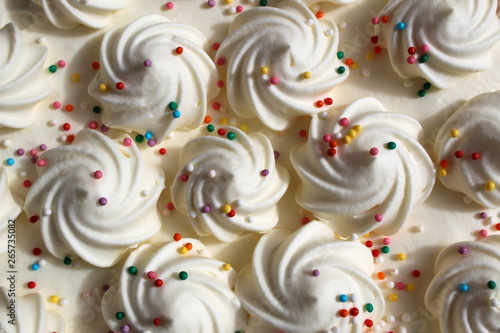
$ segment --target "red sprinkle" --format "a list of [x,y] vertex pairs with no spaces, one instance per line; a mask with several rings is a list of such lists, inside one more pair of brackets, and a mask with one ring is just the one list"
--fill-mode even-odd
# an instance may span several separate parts
[[29,220],[31,223],[35,223],[39,221],[39,217],[36,215],[34,215],[30,217]]
[[328,97],[324,99],[324,104],[327,105],[332,105],[333,103],[333,99],[329,97]]
[[440,167],[445,168],[447,168],[449,164],[448,161],[444,160],[441,160],[440,163]]
[[375,46],[373,49],[374,53],[376,54],[380,54],[382,52],[382,48],[379,46]]
[[412,276],[415,277],[420,277],[421,274],[419,270],[413,270],[412,272]]
[[300,138],[301,137],[303,138],[307,136],[307,131],[305,130],[300,130],[298,134]]
[[69,104],[65,106],[65,110],[68,112],[72,112],[74,109],[72,105],[70,104]]
[[371,247],[373,246],[373,242],[371,240],[367,240],[365,243],[366,246],[370,248]]
[[173,239],[176,241],[180,241],[182,238],[181,234],[177,233],[176,232],[173,236]]
[[155,326],[159,326],[161,325],[161,321],[160,318],[154,318],[153,323]]
[[226,134],[225,130],[221,128],[222,129],[218,129],[217,131],[218,135],[223,136]]
[[378,36],[371,36],[370,39],[371,43],[376,44],[378,43]]
[[36,283],[32,281],[31,281],[27,283],[27,287],[30,289],[34,289],[36,287]]
[[370,319],[366,319],[364,322],[365,326],[370,327],[374,326],[373,325],[373,321]]
[[473,153],[472,152],[471,157],[473,160],[477,160],[480,159],[480,154],[478,153]]
[[161,155],[165,155],[166,153],[166,149],[164,148],[160,148],[159,151],[160,156]]
[[374,257],[378,257],[380,254],[379,250],[373,249],[375,250],[370,251],[372,252],[372,256]]
[[157,279],[154,281],[154,285],[157,287],[162,287],[163,285],[163,280],[159,279]]
[[23,186],[27,188],[31,187],[32,183],[30,180],[26,180],[24,181],[23,182]]
[[179,47],[177,47],[175,51],[177,55],[178,54],[179,55],[183,53],[183,49],[180,45]]
[[307,217],[302,217],[301,222],[302,225],[304,225],[310,222],[310,219]]
[[125,86],[123,82],[117,82],[116,84],[116,88],[119,90],[121,90],[125,88]]
[[98,62],[92,62],[91,67],[93,68],[91,69],[98,70],[100,69],[100,63]]
[[[39,248],[33,248],[33,249],[32,253],[36,256],[40,255],[42,252],[43,251]],[[37,218],[38,220],[38,217]]]
[[455,153],[455,157],[458,158],[462,158],[463,156],[463,152],[461,151],[456,151]]
[[65,131],[69,131],[71,129],[71,125],[68,123],[64,123],[66,124],[62,124],[64,125],[62,126]]
[[167,203],[167,209],[171,211],[175,209],[175,207],[173,203],[172,202],[168,202],[170,203]]
[[357,316],[359,313],[359,309],[355,307],[353,309],[352,307],[349,311],[349,312],[351,316]]

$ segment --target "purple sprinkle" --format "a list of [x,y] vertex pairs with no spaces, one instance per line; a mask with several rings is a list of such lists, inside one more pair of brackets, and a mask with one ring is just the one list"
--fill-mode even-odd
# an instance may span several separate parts
[[24,149],[20,148],[16,150],[16,152],[18,156],[23,156],[25,152]]
[[280,155],[278,151],[274,151],[274,155],[275,159],[279,158]]
[[37,156],[32,156],[31,160],[33,164],[36,164],[38,160],[39,157]]
[[120,331],[123,333],[127,333],[131,331],[131,327],[127,324],[125,324],[120,327]]
[[208,0],[207,4],[208,4],[209,7],[214,7],[216,4],[215,0]]
[[467,246],[461,245],[460,247],[459,245],[458,252],[463,255],[464,255],[468,254],[468,250]]
[[148,146],[150,147],[154,147],[156,144],[157,143],[155,139],[149,139],[147,142]]
[[41,144],[39,147],[41,151],[43,151],[47,150],[47,145],[45,144]]
[[264,176],[270,175],[269,174],[269,170],[267,169],[265,169],[261,171],[261,175]]
[[103,132],[107,132],[109,128],[105,125],[103,125],[105,124],[101,125],[101,131]]
[[486,219],[488,216],[486,212],[481,212],[479,215],[480,218],[482,219]]
[[320,275],[320,271],[318,269],[314,269],[312,272],[313,276],[316,277]]
[[210,205],[206,205],[202,207],[202,212],[204,213],[208,213],[212,210],[211,209]]
[[145,60],[144,63],[145,68],[146,67],[150,67],[152,65],[152,61],[148,60]]
[[103,285],[102,288],[103,293],[104,292],[108,290],[110,287],[109,285]]
[[107,199],[103,197],[102,196],[99,200],[99,203],[101,206],[105,206],[107,203]]

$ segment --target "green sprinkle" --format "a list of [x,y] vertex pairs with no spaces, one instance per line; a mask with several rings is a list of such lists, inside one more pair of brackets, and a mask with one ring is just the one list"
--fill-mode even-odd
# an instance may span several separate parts
[[496,283],[493,281],[488,281],[487,283],[487,287],[490,289],[495,289],[496,287]]
[[207,125],[207,131],[209,132],[213,132],[215,129],[216,128],[212,125]]
[[365,308],[367,312],[371,313],[374,309],[374,307],[371,303],[367,303],[366,305],[365,303]]
[[101,112],[101,107],[99,106],[94,106],[93,108],[93,112],[97,114]]
[[388,142],[387,144],[387,148],[390,150],[394,150],[397,146],[396,143],[391,141],[392,142]]
[[144,140],[144,136],[140,134],[138,134],[137,136],[136,134],[135,141],[138,143],[142,143]]
[[428,55],[423,55],[419,57],[419,61],[420,63],[424,63],[428,61]]
[[425,90],[429,90],[432,86],[430,82],[425,82],[427,83],[424,83],[423,87]]
[[383,246],[381,249],[382,253],[386,254],[390,252],[390,248],[387,246]]
[[182,280],[186,280],[188,277],[188,273],[184,271],[181,271],[179,274],[179,278]]
[[230,140],[234,140],[235,138],[235,133],[232,132],[228,132],[227,134],[227,138]]
[[337,58],[339,59],[343,59],[344,57],[344,53],[342,51],[338,51],[337,54]]
[[136,275],[138,270],[137,271],[137,267],[135,266],[131,266],[128,268],[128,272],[132,275]]
[[73,260],[69,257],[65,257],[64,260],[64,264],[67,265],[71,265],[72,261]]
[[426,94],[426,90],[422,89],[419,89],[417,93],[419,97],[424,97]]
[[52,65],[48,67],[49,72],[51,73],[55,73],[57,71],[57,67],[56,65]]
[[177,110],[178,106],[176,102],[172,101],[168,104],[169,109],[173,111],[176,110]]
[[337,73],[340,74],[346,73],[345,72],[345,67],[343,66],[339,66],[337,69]]
[[117,312],[115,316],[116,318],[116,319],[120,320],[124,318],[125,316],[123,312]]
[[261,5],[259,6],[267,6],[267,0],[260,0],[259,4]]

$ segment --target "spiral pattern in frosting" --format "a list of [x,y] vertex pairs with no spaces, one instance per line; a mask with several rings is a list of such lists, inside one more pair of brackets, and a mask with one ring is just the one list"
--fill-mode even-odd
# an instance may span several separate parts
[[160,228],[160,221],[156,207],[157,200],[164,186],[164,175],[162,170],[145,164],[136,145],[127,146],[122,145],[94,130],[86,129],[79,132],[71,145],[52,149],[41,154],[39,161],[43,160],[46,165],[37,169],[39,177],[29,191],[26,199],[25,210],[29,216],[37,215],[40,219],[43,240],[48,250],[55,256],[60,258],[75,255],[96,266],[107,267],[116,264],[128,248],[153,236]]
[[207,41],[203,34],[194,28],[185,24],[169,22],[166,18],[158,15],[148,15],[134,21],[124,28],[111,31],[104,36],[101,47],[101,69],[89,86],[88,92],[103,104],[103,121],[107,126],[140,133],[151,132],[157,140],[162,140],[174,129],[193,129],[201,124],[205,115],[208,101],[216,97],[219,91],[217,87],[217,71],[213,62],[202,48],[206,46]]
[[275,8],[261,7],[245,11],[236,17],[230,26],[230,35],[223,41],[216,57],[225,61],[221,69],[226,77],[228,97],[232,110],[242,117],[249,118],[257,117],[267,126],[275,130],[282,130],[288,128],[298,116],[318,114],[322,109],[315,106],[316,100],[323,100],[333,88],[347,78],[349,70],[347,66],[343,66],[337,56],[337,49],[339,41],[339,34],[336,25],[332,22],[324,20],[320,23],[312,12],[304,5],[297,1],[284,1]]
[[446,122],[439,131],[435,141],[435,154],[442,167],[438,174],[441,181],[446,187],[465,194],[478,203],[486,207],[495,208],[500,206],[500,157],[498,153],[498,147],[500,147],[500,91],[478,95],[455,112]]
[[[0,332],[9,333],[41,333],[52,332],[65,333],[65,323],[63,318],[57,313],[50,311],[46,311],[43,298],[39,293],[29,294],[23,297],[15,297],[15,287],[0,287]],[[13,310],[11,312],[11,300],[15,301]]]
[[[372,255],[368,249],[359,242],[336,240],[332,231],[324,222],[314,221],[307,224],[294,233],[281,229],[275,229],[262,237],[254,250],[252,264],[242,270],[237,280],[235,292],[252,318],[248,324],[260,332],[271,331],[258,328],[267,326],[287,332],[362,332],[364,319],[370,319],[376,322],[384,312],[384,299],[380,291],[371,278],[374,268]],[[342,309],[350,311],[355,307],[360,311],[355,321],[351,315],[341,317]],[[348,296],[347,302],[341,298]]]
[[[230,265],[211,258],[205,246],[198,240],[184,238],[178,241],[170,243],[162,247],[160,244],[146,244],[131,253],[126,262],[120,277],[120,281],[105,293],[102,304],[104,317],[110,328],[118,332],[126,324],[132,332],[168,333],[187,332],[234,332],[243,328],[246,321],[246,314],[233,291],[237,273]],[[125,317],[121,320],[117,319],[116,312],[122,312]],[[159,325],[155,325],[155,319],[159,319]],[[190,243],[191,249],[187,249]]]
[[0,30],[0,48],[2,51],[0,54],[0,127],[23,128],[30,125],[33,117],[32,110],[36,103],[48,96],[51,90],[50,86],[45,81],[45,77],[42,69],[47,53],[47,47],[23,41],[16,26],[11,23],[9,23]]
[[[390,60],[395,71],[403,78],[408,79],[421,77],[426,79],[439,88],[448,88],[457,77],[474,72],[483,71],[491,67],[491,62],[488,56],[489,51],[500,39],[500,21],[496,13],[498,0],[480,0],[464,1],[444,0],[440,1],[428,0],[392,0],[379,14],[388,18],[388,23],[379,23],[378,27],[380,31],[380,43],[388,49]],[[410,47],[416,48],[416,53],[412,54],[408,51]],[[414,63],[410,65],[409,57],[413,57]]]
[[213,235],[221,241],[234,241],[242,232],[266,232],[278,223],[277,203],[288,187],[289,175],[286,169],[276,163],[273,149],[269,139],[260,133],[249,135],[234,127],[225,127],[226,137],[211,135],[195,139],[187,143],[182,150],[180,159],[181,169],[178,173],[172,187],[172,197],[174,205],[179,211],[188,216],[192,225],[200,236]]
[[8,234],[8,230],[9,220],[13,220],[17,218],[17,217],[21,211],[20,199],[12,194],[9,188],[7,176],[7,171],[4,167],[0,167],[0,201],[1,205],[0,214],[0,239],[4,240],[0,248],[0,253],[6,252],[9,241]]
[[396,233],[404,223],[414,206],[425,200],[431,192],[435,179],[433,163],[420,143],[423,133],[421,125],[415,120],[405,115],[387,112],[382,104],[374,98],[363,98],[354,102],[336,117],[330,116],[326,119],[313,118],[311,122],[308,141],[292,150],[291,156],[292,162],[302,181],[296,196],[297,203],[314,214],[317,218],[335,224],[335,232],[345,237],[349,236],[353,233],[364,234],[376,229],[381,234],[390,235]]
[[425,302],[427,309],[440,320],[441,333],[481,333],[498,332],[500,328],[500,293],[497,287],[500,283],[500,268],[499,264],[500,252],[500,235],[493,235],[478,241],[461,242],[450,245],[440,252],[435,264],[435,276],[426,291]]
[[71,29],[81,24],[94,29],[101,29],[107,25],[112,14],[117,11],[123,9],[127,4],[128,0],[32,0],[36,3],[41,6],[50,22],[57,27],[63,29]]

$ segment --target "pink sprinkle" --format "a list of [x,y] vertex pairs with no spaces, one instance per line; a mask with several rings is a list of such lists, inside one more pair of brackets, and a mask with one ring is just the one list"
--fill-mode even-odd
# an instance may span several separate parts
[[270,83],[273,85],[275,85],[279,83],[279,78],[274,76],[270,78]]
[[157,276],[155,272],[154,271],[150,271],[147,273],[147,277],[152,280],[156,279]]
[[387,237],[386,236],[383,240],[383,244],[386,245],[392,244],[391,243],[391,238]]
[[218,58],[216,61],[217,65],[221,65],[220,66],[224,65],[225,61],[225,59],[223,58]]
[[379,23],[379,19],[378,17],[374,17],[371,19],[371,23],[375,25]]
[[212,49],[216,51],[220,48],[220,43],[214,42],[212,45]]
[[243,10],[243,6],[239,5],[236,7],[236,12],[239,13],[241,13]]
[[329,134],[325,134],[323,137],[323,141],[326,142],[330,142],[332,140],[332,136]]
[[54,103],[53,101],[53,106],[55,109],[59,109],[61,107],[61,103],[57,101],[55,101]]
[[32,149],[31,151],[30,149],[30,155],[33,156],[37,156],[38,155],[38,151],[36,149]]
[[220,110],[221,106],[220,103],[216,102],[212,103],[212,108],[215,110]]
[[66,65],[65,61],[63,60],[59,60],[57,63],[59,67],[64,68]]
[[340,126],[346,126],[350,123],[349,122],[348,118],[344,117],[345,118],[341,118],[339,121]]
[[225,84],[224,81],[220,80],[218,80],[217,83],[217,87],[219,88],[223,88]]
[[426,53],[430,51],[430,47],[426,44],[425,44],[421,46],[421,51],[424,53]]
[[42,159],[37,160],[37,163],[36,163],[38,167],[44,167],[46,165],[46,161]]
[[98,125],[98,123],[94,121],[91,121],[89,124],[89,128],[93,129],[97,129]]
[[126,146],[131,146],[132,144],[132,139],[130,138],[126,138],[123,140],[123,144]]
[[383,216],[381,214],[377,214],[374,216],[374,220],[377,222],[381,222],[383,220]]
[[405,284],[403,282],[400,282],[396,283],[396,288],[399,290],[403,290],[405,288]]
[[166,6],[167,9],[172,9],[174,8],[174,4],[171,2],[167,2],[165,6]]
[[102,171],[98,170],[97,169],[94,173],[94,177],[97,179],[101,179],[103,175]]
[[413,56],[409,56],[407,59],[407,63],[410,64],[415,64],[416,60],[417,59]]
[[101,125],[101,131],[103,132],[107,132],[109,129],[106,125],[102,124],[104,125]]
[[487,237],[488,235],[488,234],[487,230],[483,229],[482,228],[479,232],[479,236],[483,237]]
[[207,4],[208,4],[209,7],[214,7],[216,4],[215,0],[208,0]]
[[144,64],[145,67],[150,67],[152,65],[152,61],[147,59],[148,60],[145,60],[143,64]]
[[371,151],[369,151],[371,156],[377,156],[379,153],[379,149],[375,147],[374,147],[369,150]]

